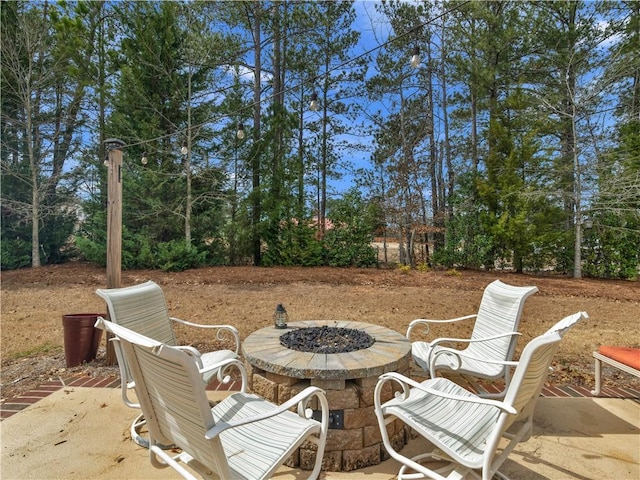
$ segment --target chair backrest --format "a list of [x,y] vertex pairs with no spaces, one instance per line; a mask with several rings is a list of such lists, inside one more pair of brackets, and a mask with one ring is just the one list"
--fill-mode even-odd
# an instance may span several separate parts
[[[511,286],[496,279],[485,288],[478,311],[473,331],[471,336],[472,340],[513,332],[517,332],[522,314],[525,301],[528,297],[537,292],[538,288],[534,286]],[[465,352],[474,357],[500,361],[511,360],[515,352],[518,336],[514,335],[487,341],[470,343]]]
[[589,318],[587,312],[577,312],[577,313],[566,317],[555,324],[545,332],[545,335],[554,333],[558,333],[561,337],[570,329],[580,320]]
[[[488,476],[484,477],[486,473],[494,474],[518,442],[526,436],[531,434],[533,423],[533,413],[543,387],[548,375],[550,366],[554,355],[564,334],[579,320],[588,318],[585,312],[579,312],[562,320],[546,332],[530,341],[524,349],[521,355],[511,381],[508,385],[504,399],[504,403],[515,408],[518,413],[514,415],[504,411],[499,414],[493,430],[485,443],[483,465],[483,478],[492,478]],[[515,423],[524,421],[523,425],[504,448],[500,455],[495,455],[502,438],[507,430]]]
[[110,321],[164,344],[175,346],[177,342],[173,329],[164,295],[159,285],[152,281],[148,281],[144,283],[128,287],[109,289],[97,289],[96,293],[107,302]]
[[146,420],[151,444],[169,445],[174,444],[190,455],[221,478],[231,477],[224,451],[219,438],[209,440],[204,437],[207,430],[216,426],[202,380],[202,376],[191,356],[177,348],[172,347],[105,320],[99,320],[102,326],[116,337],[123,351],[135,382],[136,393]]
[[564,334],[580,320],[589,318],[586,312],[578,312],[561,320],[546,332],[530,341],[524,349],[505,395],[504,402],[514,406],[519,413],[517,416],[509,416],[506,420],[503,431],[516,421],[532,414],[549,372],[551,362],[555,353]]

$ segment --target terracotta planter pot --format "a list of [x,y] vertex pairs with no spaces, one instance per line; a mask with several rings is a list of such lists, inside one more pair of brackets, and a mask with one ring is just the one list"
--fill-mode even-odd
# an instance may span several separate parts
[[94,328],[98,316],[106,317],[106,314],[88,313],[81,313],[79,314],[73,314],[63,315],[64,339],[65,354],[67,367],[71,367],[79,365],[85,362],[89,362],[95,359],[102,335],[102,330]]

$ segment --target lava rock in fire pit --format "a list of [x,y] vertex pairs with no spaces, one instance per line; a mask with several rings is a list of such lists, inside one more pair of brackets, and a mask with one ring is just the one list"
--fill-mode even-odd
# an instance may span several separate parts
[[374,343],[375,339],[368,334],[361,330],[337,327],[321,326],[323,327],[312,327],[302,328],[288,332],[280,336],[280,341],[281,345],[294,350],[305,352],[330,354],[333,353],[345,353],[368,348]]

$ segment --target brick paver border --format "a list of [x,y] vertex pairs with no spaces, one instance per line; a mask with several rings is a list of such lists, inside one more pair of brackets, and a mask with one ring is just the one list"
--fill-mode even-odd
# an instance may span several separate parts
[[[120,388],[120,380],[119,376],[96,377],[82,376],[74,376],[70,377],[61,377],[56,380],[51,380],[42,384],[38,387],[19,396],[9,400],[0,405],[0,421],[13,415],[18,413],[29,406],[57,391],[64,388],[83,387],[112,388]],[[234,391],[240,390],[241,382],[233,380],[226,384],[220,383],[215,380],[207,386],[207,390]]]
[[[37,388],[27,392],[0,405],[0,421],[13,415],[53,393],[63,388],[80,387],[120,388],[120,380],[119,376],[99,377],[77,376],[61,378],[43,383]],[[542,397],[555,398],[585,397],[589,398],[594,397],[586,387],[565,385],[567,386],[545,386],[541,393]],[[601,393],[598,398],[614,398],[633,399],[640,402],[640,391],[632,388],[603,387]],[[208,385],[207,390],[213,390],[236,391],[240,389],[241,381],[237,380],[222,384],[214,380]]]

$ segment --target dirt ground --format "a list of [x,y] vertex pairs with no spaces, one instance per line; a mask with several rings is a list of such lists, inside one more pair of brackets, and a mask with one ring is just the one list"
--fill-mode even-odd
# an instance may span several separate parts
[[[582,385],[592,389],[594,383],[592,352],[600,345],[620,345],[640,347],[640,286],[639,282],[609,281],[586,279],[578,280],[557,276],[533,276],[499,272],[448,271],[405,272],[392,268],[368,269],[219,267],[212,267],[174,273],[155,271],[126,271],[122,273],[122,287],[152,279],[163,287],[171,315],[196,322],[213,324],[226,323],[236,325],[242,340],[255,330],[270,325],[275,305],[284,304],[292,321],[309,319],[362,321],[382,325],[404,333],[410,321],[416,318],[444,319],[475,313],[484,288],[496,278],[513,285],[536,285],[540,291],[526,302],[520,330],[522,334],[517,355],[526,343],[565,316],[578,311],[586,311],[590,318],[577,326],[564,338],[555,359],[555,370],[549,377],[550,383]],[[0,335],[2,403],[52,378],[72,374],[96,375],[117,374],[117,367],[105,365],[105,342],[104,337],[96,360],[83,366],[67,368],[65,364],[62,315],[74,313],[104,313],[106,308],[94,290],[106,287],[106,270],[88,264],[75,263],[2,273]],[[178,330],[179,340],[205,350],[224,346],[215,341]],[[465,326],[434,329],[424,338],[469,336],[472,326],[469,321]],[[638,379],[605,367],[605,384],[639,386]]]

